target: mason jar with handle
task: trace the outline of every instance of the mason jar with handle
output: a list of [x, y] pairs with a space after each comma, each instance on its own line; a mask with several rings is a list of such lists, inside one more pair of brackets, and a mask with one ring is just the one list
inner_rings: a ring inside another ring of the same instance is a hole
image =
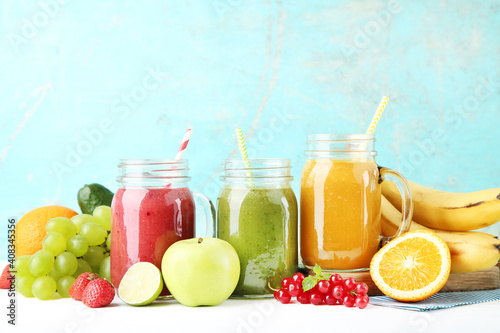
[[[195, 202], [203, 206], [207, 223], [207, 237], [214, 237], [215, 229], [215, 210], [211, 201], [206, 197], [198, 193], [192, 193], [188, 187], [188, 183], [191, 179], [188, 174], [189, 169], [187, 160], [159, 159], [122, 159], [118, 165], [119, 171], [117, 181], [120, 186], [112, 201], [110, 266], [112, 283], [117, 287], [128, 268], [138, 262], [149, 262], [155, 264], [160, 270], [163, 255], [170, 245], [177, 241], [195, 237]], [[165, 287], [161, 295], [169, 293]]]
[[301, 214], [300, 232], [301, 236], [301, 257], [305, 266], [311, 268], [317, 264], [327, 271], [368, 271], [371, 259], [382, 244], [392, 239], [381, 236], [381, 181], [392, 181], [397, 185], [402, 197], [402, 223], [395, 237], [409, 230], [413, 212], [413, 206], [409, 187], [404, 177], [394, 170], [379, 167], [375, 161], [374, 138], [373, 134], [308, 134], [306, 155], [307, 159], [302, 171], [301, 180], [301, 196], [300, 200]]
[[282, 279], [291, 276], [296, 272], [298, 265], [298, 207], [296, 198], [290, 184], [293, 178], [290, 174], [290, 161], [286, 159], [251, 159], [247, 161], [240, 159], [228, 159], [223, 162], [223, 174], [221, 178], [223, 185], [218, 198], [217, 223], [217, 233], [218, 237], [228, 242], [235, 248], [240, 260], [240, 279], [232, 297], [257, 298], [272, 297], [274, 289], [280, 288]]

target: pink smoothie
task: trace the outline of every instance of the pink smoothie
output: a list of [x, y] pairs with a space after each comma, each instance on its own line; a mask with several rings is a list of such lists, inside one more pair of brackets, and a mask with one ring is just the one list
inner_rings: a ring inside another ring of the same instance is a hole
[[161, 269], [161, 262], [164, 253], [170, 245], [179, 240], [193, 238], [195, 233], [195, 208], [193, 198], [189, 188], [121, 188], [115, 195], [112, 203], [111, 232], [111, 281], [117, 289], [123, 276], [130, 266], [138, 262], [151, 262]]

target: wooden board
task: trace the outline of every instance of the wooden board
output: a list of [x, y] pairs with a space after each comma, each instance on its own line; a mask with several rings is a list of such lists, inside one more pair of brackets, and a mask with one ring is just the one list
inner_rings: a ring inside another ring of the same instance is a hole
[[[440, 292], [470, 291], [479, 290], [488, 290], [500, 288], [500, 268], [496, 266], [489, 269], [475, 272], [465, 273], [451, 273], [447, 282]], [[352, 277], [358, 282], [365, 282], [369, 288], [369, 296], [378, 296], [383, 294], [374, 283], [371, 278], [369, 272], [359, 272], [357, 273], [339, 273], [343, 278]]]
[[465, 273], [455, 273], [451, 274], [446, 284], [441, 290], [441, 292], [466, 291], [499, 289], [500, 285], [500, 269], [496, 266], [489, 269], [475, 272]]

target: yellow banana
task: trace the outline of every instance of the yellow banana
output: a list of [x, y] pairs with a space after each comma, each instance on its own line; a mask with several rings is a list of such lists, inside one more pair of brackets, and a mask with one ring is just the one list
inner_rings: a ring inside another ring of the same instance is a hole
[[[450, 249], [451, 259], [451, 273], [459, 273], [470, 272], [487, 269], [496, 265], [500, 259], [500, 240], [494, 236], [483, 232], [471, 231], [460, 232], [436, 230], [430, 229], [415, 222], [411, 222], [410, 230], [422, 229], [433, 231], [445, 241]], [[389, 237], [395, 234], [398, 229], [401, 222], [402, 214], [382, 195], [381, 208], [381, 223], [383, 235]]]
[[[500, 221], [500, 188], [495, 188], [469, 193], [455, 193], [440, 191], [430, 188], [408, 181], [412, 193], [414, 208], [413, 220], [427, 227], [435, 229], [454, 231], [465, 231], [478, 229], [486, 227]], [[382, 182], [382, 194], [396, 207], [401, 207], [401, 197], [394, 183], [390, 182]]]

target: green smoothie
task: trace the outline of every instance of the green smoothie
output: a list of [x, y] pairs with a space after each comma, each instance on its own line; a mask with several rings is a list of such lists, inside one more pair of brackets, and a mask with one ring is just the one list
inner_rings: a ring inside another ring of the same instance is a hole
[[218, 237], [229, 242], [235, 249], [239, 256], [241, 266], [240, 279], [233, 295], [238, 296], [249, 296], [268, 295], [273, 293], [269, 286], [278, 289], [283, 278], [292, 276], [296, 272], [298, 264], [297, 226], [298, 222], [297, 202], [293, 190], [289, 187], [259, 188], [237, 187], [226, 187], [222, 189], [218, 199]]

